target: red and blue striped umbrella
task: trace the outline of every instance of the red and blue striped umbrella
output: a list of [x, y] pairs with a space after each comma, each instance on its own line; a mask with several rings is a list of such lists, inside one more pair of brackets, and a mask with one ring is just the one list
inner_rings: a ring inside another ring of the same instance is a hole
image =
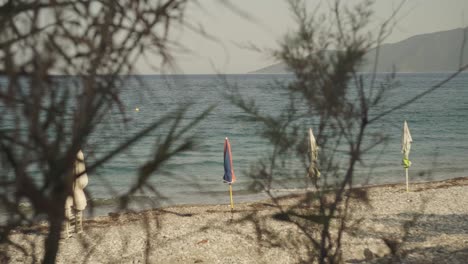
[[224, 182], [231, 184], [235, 182], [236, 181], [236, 177], [234, 171], [232, 159], [231, 147], [228, 138], [226, 137], [224, 145], [224, 176], [223, 178]]
[[231, 210], [235, 209], [234, 208], [234, 205], [232, 191], [232, 183], [236, 182], [236, 177], [234, 173], [232, 158], [231, 147], [228, 139], [226, 136], [225, 140], [224, 149], [224, 176], [223, 178], [224, 182], [229, 183], [230, 201], [231, 206]]

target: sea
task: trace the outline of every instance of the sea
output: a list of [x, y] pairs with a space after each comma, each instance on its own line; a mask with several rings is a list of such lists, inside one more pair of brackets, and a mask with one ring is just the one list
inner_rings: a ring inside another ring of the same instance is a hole
[[[189, 204], [229, 204], [229, 186], [223, 182], [223, 151], [225, 137], [229, 138], [232, 148], [232, 157], [237, 180], [233, 185], [234, 203], [258, 200], [268, 197], [264, 192], [249, 188], [254, 180], [250, 176], [250, 169], [261, 164], [259, 160], [271, 154], [272, 146], [262, 135], [263, 127], [260, 121], [250, 120], [244, 111], [231, 103], [228, 97], [234, 87], [247, 101], [254, 101], [260, 112], [275, 116], [280, 114], [288, 104], [287, 85], [294, 81], [294, 76], [289, 74], [246, 74], [239, 75], [154, 75], [132, 76], [122, 83], [121, 106], [113, 110], [90, 137], [83, 149], [86, 162], [91, 164], [130, 138], [136, 133], [165, 117], [169, 117], [168, 122], [157, 128], [102, 166], [88, 174], [89, 183], [86, 189], [90, 205], [93, 209], [89, 214], [100, 215], [119, 210], [119, 197], [134, 186], [141, 166], [153, 158], [152, 153], [170, 132], [181, 108], [187, 108], [180, 120], [181, 125], [188, 124], [207, 109], [213, 107], [208, 115], [186, 133], [182, 134], [182, 139], [193, 136], [197, 144], [190, 150], [176, 155], [152, 173], [142, 192], [132, 193], [129, 209], [136, 210], [165, 206]], [[409, 171], [410, 182], [441, 180], [468, 176], [468, 73], [462, 73], [441, 87], [410, 104], [386, 115], [369, 126], [367, 132], [385, 135], [387, 140], [364, 155], [355, 172], [354, 185], [373, 185], [405, 182], [405, 176], [401, 161], [401, 138], [403, 122], [407, 120], [413, 139], [410, 157], [412, 164]], [[388, 110], [425, 91], [448, 77], [450, 73], [396, 73], [396, 86], [384, 94], [382, 105], [370, 113], [371, 117], [382, 111]], [[297, 178], [285, 176], [273, 188], [280, 194], [310, 187]], [[312, 128], [316, 125], [314, 117], [305, 117], [300, 121]], [[302, 162], [293, 160], [291, 164], [296, 167], [296, 171], [305, 171]], [[384, 81], [387, 75], [379, 74], [376, 81]], [[307, 135], [307, 129], [302, 134]]]

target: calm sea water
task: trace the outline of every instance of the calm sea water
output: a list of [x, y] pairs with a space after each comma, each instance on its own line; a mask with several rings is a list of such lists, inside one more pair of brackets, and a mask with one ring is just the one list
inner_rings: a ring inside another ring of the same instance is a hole
[[[193, 102], [183, 122], [187, 123], [209, 106], [215, 105], [214, 110], [193, 130], [200, 143], [197, 149], [178, 155], [152, 176], [150, 181], [167, 200], [155, 199], [155, 193], [138, 193], [134, 199], [140, 206], [147, 207], [174, 204], [213, 203], [228, 203], [227, 186], [222, 182], [223, 170], [223, 145], [225, 137], [229, 137], [232, 145], [233, 161], [238, 180], [234, 185], [235, 201], [244, 201], [262, 197], [247, 190], [252, 180], [245, 175], [248, 169], [258, 163], [258, 158], [267, 155], [269, 148], [268, 142], [258, 136], [261, 126], [257, 123], [245, 120], [245, 113], [232, 105], [221, 95], [227, 84], [237, 87], [245, 97], [257, 100], [262, 111], [275, 114], [287, 103], [284, 91], [273, 88], [293, 80], [292, 75], [230, 75], [222, 79], [213, 75], [186, 75], [182, 76], [146, 76], [130, 80], [124, 86], [123, 103], [126, 108], [126, 123], [122, 123], [122, 114], [116, 111], [90, 140], [88, 161], [95, 159], [130, 136], [134, 132], [145, 127], [179, 106]], [[410, 170], [411, 181], [439, 180], [464, 176], [468, 176], [468, 74], [462, 74], [443, 87], [404, 108], [390, 114], [369, 127], [369, 132], [381, 132], [389, 136], [389, 141], [364, 157], [363, 164], [357, 168], [355, 183], [360, 184], [372, 184], [405, 182], [401, 161], [400, 143], [403, 120], [407, 119], [414, 140], [410, 158], [414, 164]], [[136, 177], [138, 167], [148, 160], [158, 136], [167, 134], [169, 127], [163, 127], [144, 138], [127, 151], [90, 175], [89, 191], [98, 205], [113, 206], [116, 196], [129, 188]], [[379, 112], [397, 105], [407, 98], [422, 92], [446, 77], [445, 73], [396, 75], [401, 86], [389, 91]], [[300, 183], [292, 181], [281, 186], [286, 189], [302, 187]], [[314, 124], [309, 119], [305, 123]]]
[[[293, 75], [229, 75], [222, 78], [214, 75], [183, 75], [177, 76], [142, 76], [130, 79], [123, 84], [122, 102], [125, 112], [114, 111], [91, 137], [84, 149], [86, 161], [91, 163], [126, 140], [135, 133], [181, 106], [190, 106], [182, 121], [185, 125], [210, 106], [215, 106], [213, 110], [192, 132], [199, 143], [195, 150], [178, 155], [153, 174], [149, 181], [165, 199], [161, 199], [148, 189], [143, 193], [136, 193], [132, 199], [132, 208], [144, 208], [176, 204], [229, 203], [228, 188], [222, 181], [223, 171], [223, 146], [225, 136], [230, 138], [237, 181], [234, 185], [235, 201], [239, 202], [262, 198], [265, 194], [252, 192], [247, 189], [252, 180], [246, 175], [250, 167], [258, 165], [258, 159], [267, 155], [271, 147], [266, 140], [260, 137], [261, 124], [246, 120], [246, 114], [228, 102], [223, 93], [227, 86], [236, 86], [245, 97], [256, 100], [262, 112], [276, 114], [288, 103], [286, 91], [275, 88], [293, 81]], [[403, 121], [407, 119], [414, 140], [410, 157], [413, 165], [410, 169], [410, 181], [438, 180], [468, 176], [468, 74], [461, 74], [444, 86], [406, 107], [391, 113], [369, 127], [369, 133], [382, 133], [388, 136], [388, 141], [366, 155], [356, 171], [355, 184], [403, 183], [405, 179], [401, 163], [400, 143]], [[116, 208], [118, 195], [128, 190], [135, 180], [140, 166], [149, 160], [158, 137], [167, 135], [171, 126], [163, 126], [142, 139], [129, 149], [89, 175], [88, 192], [97, 209], [96, 213], [101, 214]], [[405, 100], [424, 91], [449, 75], [442, 73], [427, 74], [397, 74], [400, 85], [387, 93], [381, 107], [370, 114], [392, 108]], [[304, 187], [301, 181], [287, 179], [275, 188], [292, 189]], [[299, 160], [290, 164], [296, 171], [304, 171]], [[301, 121], [307, 127], [315, 125], [312, 117]]]

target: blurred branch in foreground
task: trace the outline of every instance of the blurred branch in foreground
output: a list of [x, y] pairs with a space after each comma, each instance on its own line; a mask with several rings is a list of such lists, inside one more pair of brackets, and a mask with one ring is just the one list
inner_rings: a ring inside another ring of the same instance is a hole
[[[290, 101], [275, 113], [264, 113], [254, 100], [247, 99], [236, 87], [231, 87], [229, 99], [249, 115], [251, 120], [263, 124], [262, 135], [272, 144], [272, 149], [266, 158], [260, 160], [259, 165], [251, 169], [249, 175], [254, 181], [251, 189], [267, 192], [281, 212], [277, 214], [278, 220], [288, 222], [297, 226], [298, 234], [306, 238], [308, 246], [308, 257], [303, 263], [342, 263], [342, 242], [345, 232], [356, 227], [360, 220], [351, 219], [350, 202], [354, 200], [365, 204], [369, 203], [366, 189], [354, 189], [355, 170], [369, 151], [386, 140], [385, 134], [368, 133], [368, 127], [380, 118], [415, 101], [440, 87], [463, 71], [468, 66], [461, 66], [459, 70], [444, 80], [415, 97], [405, 100], [392, 109], [383, 109], [379, 106], [385, 99], [387, 92], [397, 84], [394, 73], [377, 76], [378, 54], [379, 48], [391, 30], [396, 14], [404, 2], [403, 0], [388, 20], [382, 23], [376, 39], [367, 30], [372, 17], [372, 1], [363, 1], [354, 5], [338, 1], [331, 5], [328, 13], [320, 14], [316, 9], [312, 14], [308, 11], [305, 1], [291, 0], [289, 4], [297, 24], [297, 30], [286, 36], [275, 56], [287, 66], [295, 76], [293, 80], [288, 86], [278, 85], [276, 89], [282, 90], [284, 95]], [[313, 186], [295, 206], [283, 206], [275, 194], [275, 189], [288, 188], [286, 181], [301, 181], [307, 186]], [[307, 132], [311, 126], [317, 138], [320, 179], [317, 173], [308, 173], [309, 161], [308, 155], [317, 155], [307, 150]], [[273, 235], [256, 215], [253, 214], [243, 219], [251, 222], [257, 226], [258, 237]], [[371, 73], [359, 72], [363, 65], [369, 63], [365, 57], [372, 49], [376, 54]]]
[[[32, 225], [39, 217], [45, 217], [50, 225], [45, 245], [44, 263], [54, 263], [58, 252], [61, 229], [65, 214], [64, 207], [66, 198], [71, 194], [73, 182], [73, 166], [77, 152], [86, 145], [90, 136], [108, 116], [113, 111], [119, 111], [125, 121], [125, 106], [120, 96], [122, 87], [128, 75], [134, 72], [134, 64], [140, 57], [155, 54], [164, 64], [172, 62], [171, 43], [168, 38], [172, 25], [182, 23], [187, 0], [146, 1], [130, 0], [122, 1], [38, 1], [2, 1], [0, 9], [0, 160], [2, 169], [0, 176], [0, 207], [7, 212], [7, 219], [0, 224], [0, 243], [12, 243], [8, 236], [15, 227]], [[142, 168], [134, 186], [122, 197], [123, 202], [127, 196], [145, 188], [157, 192], [147, 181], [151, 174], [174, 155], [192, 148], [194, 144], [190, 131], [207, 113], [210, 109], [194, 118], [188, 125], [180, 122], [187, 110], [182, 107], [132, 135], [129, 139], [94, 163], [87, 163], [88, 174], [118, 154], [155, 129], [168, 125], [172, 127], [168, 135], [156, 141], [155, 156]], [[25, 202], [32, 205], [32, 213], [24, 213], [21, 207]]]

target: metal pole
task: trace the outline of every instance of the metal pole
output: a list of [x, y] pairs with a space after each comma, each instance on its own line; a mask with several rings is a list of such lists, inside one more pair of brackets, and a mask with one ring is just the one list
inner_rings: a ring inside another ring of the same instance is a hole
[[232, 186], [233, 185], [229, 184], [230, 196], [231, 210], [235, 209], [234, 208], [233, 198], [232, 191]]
[[405, 168], [406, 178], [406, 191], [409, 192], [409, 185], [408, 172], [408, 168]]

